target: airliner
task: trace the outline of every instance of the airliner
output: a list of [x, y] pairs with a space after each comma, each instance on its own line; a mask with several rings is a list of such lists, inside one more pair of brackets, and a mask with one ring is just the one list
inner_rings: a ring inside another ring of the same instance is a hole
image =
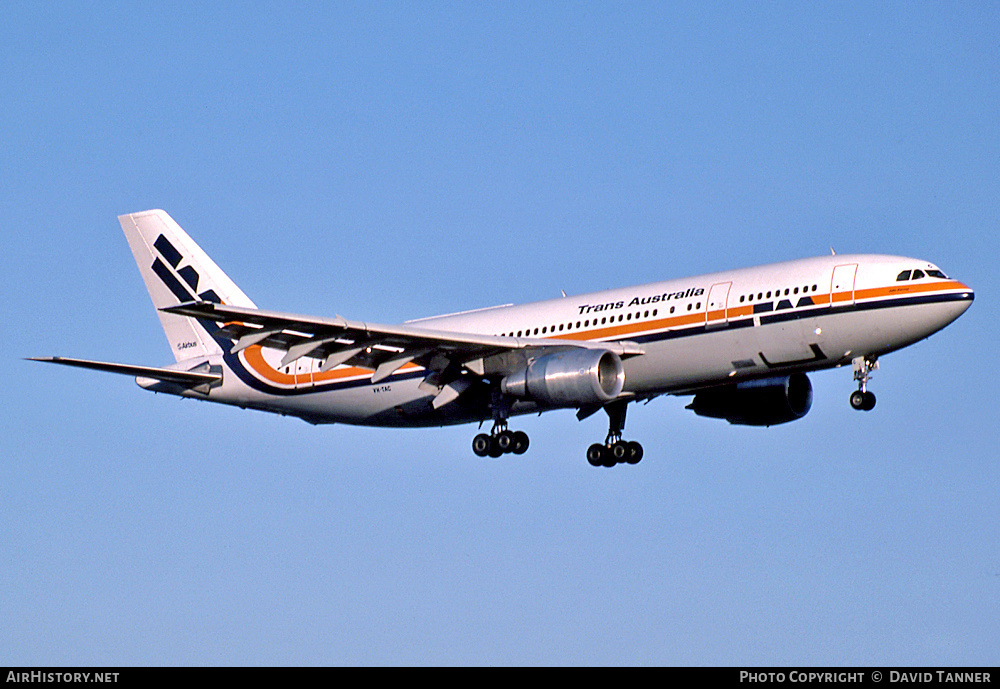
[[151, 210], [118, 217], [176, 360], [161, 368], [61, 357], [31, 359], [133, 376], [147, 390], [298, 417], [312, 424], [338, 423], [390, 427], [426, 427], [492, 421], [491, 433], [477, 433], [472, 442], [473, 453], [482, 457], [525, 453], [530, 442], [526, 433], [507, 428], [512, 416], [573, 408], [580, 420], [603, 410], [610, 420], [607, 438], [590, 446], [585, 454], [590, 465], [609, 467], [640, 462], [643, 446], [623, 438], [627, 406], [667, 394], [693, 397], [686, 409], [733, 424], [768, 426], [800, 419], [810, 410], [813, 394], [808, 372], [851, 365], [858, 388], [848, 398], [853, 409], [871, 411], [876, 399], [867, 386], [881, 356], [920, 341], [955, 321], [974, 301], [974, 291], [924, 260], [887, 255], [830, 255], [517, 305], [506, 305], [392, 324], [379, 324], [340, 317], [313, 317], [259, 309], [164, 210]]

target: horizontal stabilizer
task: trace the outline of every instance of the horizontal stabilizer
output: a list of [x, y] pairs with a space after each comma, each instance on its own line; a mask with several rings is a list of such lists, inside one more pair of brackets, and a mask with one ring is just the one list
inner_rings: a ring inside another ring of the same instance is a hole
[[178, 370], [167, 368], [151, 367], [103, 362], [63, 357], [29, 357], [27, 360], [54, 363], [101, 371], [141, 377], [189, 386], [210, 384], [220, 382], [223, 374], [217, 373]]

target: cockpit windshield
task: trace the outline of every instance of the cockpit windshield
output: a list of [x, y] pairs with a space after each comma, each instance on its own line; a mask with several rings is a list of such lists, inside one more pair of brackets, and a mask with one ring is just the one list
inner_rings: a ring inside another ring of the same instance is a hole
[[942, 279], [948, 279], [946, 274], [937, 269], [928, 269], [926, 270], [916, 269], [900, 271], [895, 281], [902, 281], [915, 280], [927, 277]]

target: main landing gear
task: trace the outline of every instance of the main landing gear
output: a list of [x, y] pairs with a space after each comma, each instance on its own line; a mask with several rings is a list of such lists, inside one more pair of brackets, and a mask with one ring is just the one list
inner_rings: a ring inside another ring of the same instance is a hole
[[503, 427], [495, 426], [490, 434], [481, 433], [475, 436], [472, 444], [473, 452], [478, 456], [482, 457], [489, 456], [493, 458], [498, 458], [505, 453], [522, 454], [528, 449], [529, 441], [527, 434], [522, 431], [509, 431], [504, 423]]
[[859, 389], [850, 395], [850, 404], [855, 410], [864, 411], [871, 411], [876, 405], [876, 396], [866, 388], [873, 371], [878, 369], [877, 357], [856, 357], [852, 361], [854, 372], [854, 379], [858, 381]]
[[493, 458], [499, 458], [502, 454], [511, 453], [519, 455], [527, 451], [529, 444], [529, 437], [522, 431], [510, 431], [507, 427], [507, 419], [510, 409], [508, 400], [500, 393], [499, 389], [494, 389], [491, 403], [494, 419], [494, 424], [490, 434], [480, 433], [473, 438], [472, 448], [475, 455], [482, 457], [489, 456]]
[[643, 458], [643, 448], [637, 441], [626, 441], [622, 439], [622, 432], [624, 428], [627, 402], [622, 401], [606, 405], [605, 409], [609, 417], [609, 431], [604, 444], [596, 443], [590, 446], [587, 451], [587, 460], [593, 466], [612, 467], [621, 463], [636, 464]]

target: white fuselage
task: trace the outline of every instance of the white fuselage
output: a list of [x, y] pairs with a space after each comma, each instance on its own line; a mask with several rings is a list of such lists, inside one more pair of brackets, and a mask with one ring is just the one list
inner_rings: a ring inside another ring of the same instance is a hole
[[[665, 393], [684, 393], [746, 379], [841, 366], [860, 356], [876, 357], [921, 340], [952, 322], [966, 310], [975, 296], [968, 286], [943, 276], [933, 265], [917, 259], [876, 255], [833, 255], [537, 302], [424, 319], [412, 323], [429, 330], [503, 336], [515, 339], [578, 340], [633, 343], [644, 353], [624, 359], [626, 398], [639, 399]], [[483, 420], [483, 409], [459, 404], [432, 408], [433, 394], [420, 387], [424, 370], [412, 363], [374, 384], [371, 370], [345, 365], [321, 372], [321, 361], [306, 356], [282, 367], [283, 351], [253, 346], [235, 354], [209, 356], [208, 363], [226, 368], [223, 384], [195, 397], [304, 417], [308, 422], [406, 426], [439, 425]], [[514, 414], [540, 410], [535, 402], [518, 402], [510, 412]]]

